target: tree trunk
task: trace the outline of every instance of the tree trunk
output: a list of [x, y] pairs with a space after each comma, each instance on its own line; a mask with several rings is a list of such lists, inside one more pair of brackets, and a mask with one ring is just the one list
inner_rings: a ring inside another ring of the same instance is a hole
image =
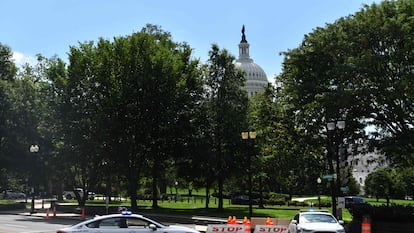
[[206, 199], [205, 208], [208, 209], [209, 207], [210, 190], [210, 183], [208, 179], [206, 182]]
[[133, 166], [130, 167], [130, 168], [128, 180], [129, 185], [128, 186], [129, 195], [131, 200], [131, 208], [133, 211], [137, 211], [138, 210], [137, 197], [137, 191], [138, 183], [137, 185], [138, 180], [137, 169]]
[[218, 210], [221, 211], [223, 210], [223, 179], [222, 175], [219, 175], [218, 181], [219, 197]]
[[153, 165], [153, 169], [152, 173], [153, 173], [152, 192], [152, 207], [153, 209], [157, 209], [159, 207], [158, 204], [158, 194], [157, 185], [158, 177], [158, 173], [157, 171], [158, 167], [156, 166], [157, 162], [155, 161]]

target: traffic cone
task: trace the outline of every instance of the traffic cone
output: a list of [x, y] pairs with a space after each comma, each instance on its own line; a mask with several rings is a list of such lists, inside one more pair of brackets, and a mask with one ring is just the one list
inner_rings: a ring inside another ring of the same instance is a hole
[[232, 224], [238, 224], [236, 216], [233, 216], [232, 220]]
[[227, 224], [232, 224], [232, 216], [228, 216]]
[[243, 225], [246, 226], [245, 232], [250, 233], [251, 233], [251, 223], [249, 219], [245, 216], [243, 220]]
[[362, 226], [361, 233], [371, 233], [371, 225], [370, 220], [366, 217], [364, 217], [362, 224]]
[[82, 211], [82, 220], [85, 220], [85, 209], [83, 206]]
[[267, 217], [265, 223], [265, 225], [270, 226], [274, 225], [274, 224], [271, 218], [269, 217]]
[[49, 209], [47, 209], [46, 214], [46, 215], [45, 219], [48, 220], [49, 218]]

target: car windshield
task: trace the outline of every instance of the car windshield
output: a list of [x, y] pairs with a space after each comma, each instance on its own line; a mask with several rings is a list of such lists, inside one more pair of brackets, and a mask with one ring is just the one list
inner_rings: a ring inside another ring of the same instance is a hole
[[322, 223], [320, 222], [327, 223], [335, 223], [337, 222], [333, 216], [326, 214], [321, 214], [314, 213], [310, 214], [302, 214], [299, 221], [301, 223]]

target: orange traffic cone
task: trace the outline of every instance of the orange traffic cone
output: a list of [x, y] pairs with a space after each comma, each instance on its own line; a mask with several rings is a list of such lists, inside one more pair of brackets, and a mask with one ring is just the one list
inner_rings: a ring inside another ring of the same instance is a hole
[[236, 216], [233, 216], [232, 220], [232, 224], [238, 224]]
[[232, 216], [228, 216], [227, 224], [232, 224]]
[[362, 226], [361, 233], [371, 233], [371, 225], [370, 220], [366, 217], [364, 217], [362, 224]]
[[245, 216], [243, 220], [243, 225], [246, 226], [245, 232], [246, 232], [250, 233], [251, 231], [251, 223], [249, 219]]
[[85, 220], [85, 209], [83, 206], [82, 211], [82, 220]]
[[45, 219], [48, 220], [49, 218], [49, 209], [47, 209], [46, 214], [46, 215]]
[[274, 225], [274, 224], [271, 218], [269, 217], [267, 217], [265, 223], [265, 225], [270, 226]]

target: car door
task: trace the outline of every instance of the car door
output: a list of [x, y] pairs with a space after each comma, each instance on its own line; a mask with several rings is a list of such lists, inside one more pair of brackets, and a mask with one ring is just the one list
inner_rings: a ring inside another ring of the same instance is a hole
[[86, 225], [87, 228], [88, 226], [88, 231], [86, 232], [93, 233], [128, 233], [126, 224], [122, 224], [126, 222], [124, 218], [120, 217], [110, 217], [112, 218], [107, 218], [97, 221], [92, 222]]
[[139, 219], [128, 216], [121, 216], [117, 217], [108, 218], [95, 222], [93, 222], [87, 225], [88, 229], [88, 232], [93, 233], [149, 233], [154, 231], [148, 227], [148, 223]]
[[125, 217], [128, 231], [130, 233], [157, 233], [157, 230], [155, 230], [151, 227], [156, 227], [153, 225], [151, 226], [152, 223], [144, 219], [137, 217], [129, 216], [131, 217]]
[[288, 229], [289, 233], [297, 233], [297, 225], [299, 222], [299, 214], [296, 214], [291, 222], [288, 227]]

